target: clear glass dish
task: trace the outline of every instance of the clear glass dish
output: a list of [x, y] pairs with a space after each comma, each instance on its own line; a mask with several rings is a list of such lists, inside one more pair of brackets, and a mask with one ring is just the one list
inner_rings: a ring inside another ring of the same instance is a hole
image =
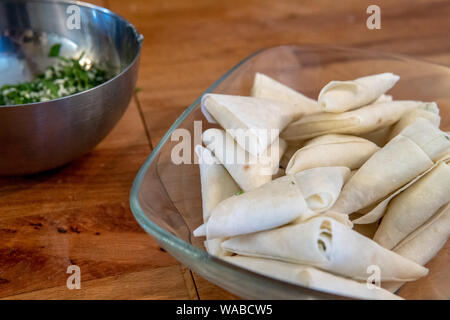
[[[161, 246], [182, 263], [208, 280], [245, 299], [338, 299], [342, 297], [294, 285], [257, 274], [227, 263], [208, 254], [204, 249], [201, 239], [193, 237], [192, 231], [202, 223], [200, 178], [198, 164], [174, 164], [171, 160], [172, 149], [179, 141], [171, 141], [172, 132], [178, 128], [185, 128], [191, 135], [191, 149], [201, 141], [194, 141], [194, 121], [198, 120], [202, 121], [203, 131], [210, 127], [200, 110], [200, 95], [175, 122], [161, 140], [140, 170], [135, 180], [130, 197], [131, 208], [135, 217], [142, 227], [159, 242]], [[450, 131], [450, 67], [408, 58], [368, 51], [335, 47], [313, 47], [292, 45], [275, 47], [259, 51], [244, 59], [214, 83], [206, 92], [210, 92], [241, 95], [249, 95], [255, 72], [262, 72], [311, 97], [317, 97], [320, 90], [329, 80], [348, 79], [383, 72], [394, 72], [402, 78], [390, 93], [397, 99], [435, 101], [440, 105], [442, 119], [441, 128]], [[428, 276], [418, 281], [406, 284], [398, 293], [406, 298], [448, 298], [450, 289], [447, 276], [448, 264], [448, 243], [428, 265], [430, 272]], [[191, 150], [192, 158], [195, 153]]]

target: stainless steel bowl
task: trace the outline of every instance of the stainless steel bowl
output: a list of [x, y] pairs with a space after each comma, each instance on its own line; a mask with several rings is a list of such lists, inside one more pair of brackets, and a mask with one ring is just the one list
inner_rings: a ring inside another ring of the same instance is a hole
[[10, 175], [34, 173], [58, 167], [86, 153], [99, 143], [112, 129], [125, 111], [133, 93], [137, 77], [140, 51], [143, 38], [131, 24], [121, 17], [103, 8], [79, 2], [75, 2], [40, 0], [36, 1], [10, 0], [0, 0], [0, 86], [7, 83], [17, 83], [28, 80], [45, 69], [51, 62], [48, 53], [51, 46], [56, 43], [62, 43], [61, 56], [76, 56], [84, 52], [84, 57], [97, 63], [113, 75], [110, 80], [92, 89], [70, 96], [45, 102], [10, 106], [0, 106], [0, 175]]

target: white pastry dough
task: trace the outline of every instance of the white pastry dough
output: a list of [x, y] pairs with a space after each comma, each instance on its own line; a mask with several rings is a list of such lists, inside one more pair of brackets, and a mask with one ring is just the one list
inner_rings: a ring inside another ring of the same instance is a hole
[[357, 108], [366, 105], [375, 101], [387, 91], [393, 87], [399, 79], [399, 76], [391, 73], [383, 73], [359, 78], [349, 81], [332, 81], [325, 86], [319, 93], [318, 102], [321, 107], [327, 112], [331, 112], [336, 113], [343, 112]]
[[195, 236], [206, 235], [209, 239], [236, 236], [279, 227], [300, 218], [305, 219], [326, 211], [333, 205], [339, 194], [346, 177], [350, 172], [348, 168], [340, 167], [329, 167], [312, 169], [292, 175], [281, 177], [254, 190], [224, 200], [214, 209], [208, 221], [193, 232]]
[[281, 139], [276, 139], [273, 145], [269, 146], [262, 155], [256, 157], [250, 154], [243, 149], [234, 141], [232, 137], [220, 129], [208, 129], [203, 134], [203, 141], [206, 146], [227, 170], [243, 191], [249, 191], [258, 187], [272, 180], [272, 174], [275, 174], [278, 170], [280, 158], [287, 146], [285, 142]]
[[354, 136], [331, 134], [315, 138], [308, 142], [291, 157], [286, 169], [286, 174], [293, 174], [308, 169], [317, 167], [338, 166], [342, 166], [347, 167], [352, 170], [357, 169], [380, 148], [372, 142], [365, 139]]
[[255, 272], [267, 276], [301, 286], [351, 298], [368, 299], [397, 300], [403, 299], [386, 290], [379, 288], [369, 289], [366, 283], [361, 283], [354, 280], [338, 276], [315, 268], [310, 266], [287, 263], [274, 260], [256, 258], [241, 256], [235, 256], [231, 257], [225, 257], [224, 260], [228, 262]]
[[[446, 138], [445, 134], [425, 119], [419, 119], [410, 125], [381, 149], [374, 154], [350, 179], [344, 186], [342, 192], [333, 209], [333, 211], [350, 214], [373, 204], [382, 199], [403, 186], [433, 166], [434, 162], [450, 150], [450, 141]], [[377, 219], [363, 222], [370, 223], [376, 221], [379, 217], [378, 215]]]
[[288, 141], [301, 141], [323, 135], [334, 133], [356, 135], [372, 132], [391, 125], [395, 123], [406, 113], [424, 104], [423, 102], [415, 101], [403, 101], [399, 100], [397, 101], [379, 103], [375, 103], [355, 110], [337, 114], [329, 113], [325, 113], [307, 116], [301, 118], [289, 124], [281, 134], [282, 138]]
[[273, 259], [293, 263], [310, 265], [337, 274], [359, 280], [366, 281], [369, 275], [367, 269], [371, 266], [378, 266], [380, 273], [381, 281], [412, 281], [424, 276], [428, 273], [427, 269], [393, 252], [382, 247], [375, 242], [361, 235], [331, 218], [319, 216], [300, 224], [290, 225], [284, 227], [266, 231], [234, 237], [227, 240], [221, 244], [224, 249], [240, 255]]
[[253, 85], [250, 96], [278, 101], [294, 106], [297, 111], [296, 115], [308, 115], [323, 112], [316, 100], [312, 99], [293, 89], [275, 80], [264, 74], [256, 72]]
[[207, 94], [202, 97], [201, 104], [202, 111], [207, 119], [212, 122], [218, 122], [236, 141], [244, 150], [255, 156], [261, 155], [278, 137], [280, 132], [293, 120], [299, 116], [295, 108], [291, 105], [271, 100], [251, 97], [238, 96], [218, 94]]

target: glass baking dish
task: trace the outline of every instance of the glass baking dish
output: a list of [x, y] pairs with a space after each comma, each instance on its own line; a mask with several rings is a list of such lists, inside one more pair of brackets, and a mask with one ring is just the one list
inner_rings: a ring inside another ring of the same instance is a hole
[[[194, 121], [201, 121], [203, 131], [213, 126], [207, 122], [200, 109], [200, 95], [174, 123], [155, 148], [138, 173], [131, 191], [130, 201], [133, 214], [142, 227], [159, 242], [161, 246], [182, 263], [208, 280], [240, 297], [250, 299], [342, 299], [343, 297], [291, 284], [261, 275], [230, 264], [208, 254], [203, 247], [203, 240], [193, 237], [192, 231], [202, 223], [201, 194], [199, 171], [198, 164], [174, 164], [171, 160], [172, 149], [179, 141], [172, 141], [171, 136], [175, 129], [182, 128], [191, 135], [191, 155], [194, 156], [193, 147], [201, 141], [194, 141]], [[351, 79], [367, 75], [385, 72], [392, 72], [401, 76], [401, 80], [389, 93], [397, 99], [436, 101], [440, 107], [442, 119], [441, 129], [450, 131], [450, 68], [446, 66], [404, 57], [362, 50], [338, 47], [289, 45], [270, 48], [259, 51], [244, 59], [219, 79], [203, 93], [211, 92], [238, 95], [249, 95], [255, 72], [261, 72], [313, 98], [317, 97], [320, 89], [332, 79]], [[450, 285], [448, 275], [448, 242], [435, 258], [426, 265], [431, 270], [428, 276], [417, 281], [405, 284], [397, 293], [407, 299], [449, 299]]]

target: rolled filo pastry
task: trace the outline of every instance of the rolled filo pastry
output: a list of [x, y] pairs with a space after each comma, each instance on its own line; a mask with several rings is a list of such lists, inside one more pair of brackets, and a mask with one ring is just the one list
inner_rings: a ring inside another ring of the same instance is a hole
[[430, 219], [424, 224], [418, 228], [401, 241], [398, 245], [394, 247], [393, 251], [406, 258], [416, 262], [419, 264], [424, 265], [430, 261], [439, 251], [445, 244], [450, 234], [450, 203], [447, 203]]
[[272, 180], [272, 174], [275, 174], [278, 170], [280, 158], [287, 146], [284, 140], [280, 139], [276, 139], [272, 145], [267, 148], [263, 154], [257, 157], [252, 155], [247, 152], [236, 143], [234, 139], [223, 130], [219, 129], [208, 129], [203, 134], [203, 143], [214, 155], [227, 170], [244, 192], [249, 191], [258, 187]]
[[236, 141], [244, 150], [255, 156], [259, 156], [278, 138], [279, 134], [291, 121], [300, 116], [295, 108], [291, 105], [271, 100], [259, 98], [218, 94], [207, 94], [202, 97], [201, 104], [202, 111], [206, 118], [211, 122], [218, 122]]
[[261, 98], [278, 101], [294, 106], [297, 110], [296, 115], [308, 115], [322, 112], [322, 110], [319, 106], [316, 100], [312, 99], [293, 89], [283, 84], [264, 74], [256, 72], [255, 74], [253, 86], [251, 90], [251, 96]]
[[[378, 146], [381, 147], [385, 145], [389, 139], [389, 136], [392, 130], [393, 125], [389, 126], [386, 126], [371, 132], [364, 133], [359, 135], [360, 137], [368, 140], [374, 143]], [[374, 103], [384, 103], [393, 101], [393, 97], [390, 95], [386, 95], [384, 94], [378, 98]]]
[[389, 135], [389, 140], [397, 135], [405, 128], [409, 125], [414, 122], [419, 118], [423, 118], [428, 120], [434, 125], [439, 128], [440, 124], [441, 118], [439, 114], [439, 109], [435, 101], [430, 103], [426, 103], [415, 109], [410, 112], [406, 113], [393, 127]]
[[286, 174], [293, 174], [308, 169], [317, 167], [340, 166], [347, 167], [352, 170], [357, 169], [380, 148], [372, 142], [362, 138], [354, 136], [331, 134], [319, 137], [313, 139], [308, 142], [291, 157], [286, 169]]
[[[447, 153], [450, 149], [450, 141], [447, 139], [446, 134], [424, 119], [419, 119], [410, 125], [382, 148], [372, 155], [354, 175], [349, 180], [344, 186], [340, 196], [332, 210], [334, 211], [348, 214], [356, 212], [373, 204], [382, 199], [403, 186], [433, 166], [434, 162]], [[377, 220], [365, 222], [370, 223]]]
[[349, 81], [331, 81], [319, 92], [318, 102], [324, 111], [336, 113], [344, 112], [350, 110], [366, 105], [375, 101], [382, 95], [393, 87], [399, 79], [400, 77], [391, 73], [383, 73], [359, 78]]
[[424, 102], [414, 101], [399, 100], [395, 101], [380, 103], [375, 103], [355, 110], [337, 114], [327, 113], [305, 116], [289, 124], [281, 134], [282, 138], [288, 141], [300, 141], [328, 134], [337, 133], [342, 134], [359, 135], [378, 130], [396, 123], [405, 113], [419, 107]]
[[201, 184], [202, 205], [203, 217], [203, 221], [206, 222], [209, 218], [213, 209], [222, 201], [232, 196], [241, 190], [241, 189], [223, 166], [208, 149], [200, 145], [196, 145], [195, 151], [199, 160], [199, 164]]
[[308, 170], [292, 175], [281, 177], [251, 191], [224, 200], [214, 209], [208, 221], [193, 232], [196, 237], [206, 235], [208, 239], [236, 236], [279, 227], [300, 218], [306, 219], [314, 215], [327, 211], [336, 201], [346, 177], [349, 173], [349, 169], [342, 167], [332, 167], [328, 168], [317, 168]]
[[[214, 156], [209, 150], [200, 145], [196, 145], [195, 151], [199, 160], [201, 187], [202, 201], [203, 221], [207, 222], [213, 209], [222, 201], [234, 195], [240, 191], [240, 187], [236, 183], [227, 171]], [[204, 243], [207, 252], [216, 256], [224, 256], [231, 254], [220, 247], [224, 239], [218, 239], [206, 240]]]
[[[417, 229], [400, 242], [393, 250], [395, 252], [421, 265], [425, 265], [440, 251], [447, 241], [450, 234], [450, 204], [448, 203], [441, 208], [436, 214], [423, 225]], [[388, 282], [382, 283], [382, 287], [391, 292], [395, 292], [405, 283], [401, 282]]]
[[392, 249], [401, 241], [431, 218], [442, 206], [450, 201], [450, 155], [446, 160], [441, 162], [435, 167], [421, 178], [415, 183], [395, 197], [389, 204], [378, 229], [374, 236], [373, 240], [377, 242], [385, 248]]
[[416, 182], [420, 181], [420, 179], [438, 166], [443, 162], [447, 162], [450, 158], [450, 153], [445, 155], [437, 161], [429, 168], [425, 171], [417, 176], [405, 185], [393, 192], [382, 200], [364, 209], [359, 212], [361, 216], [353, 221], [354, 224], [368, 224], [373, 223], [379, 220], [384, 214], [391, 200], [393, 199], [406, 190], [415, 185]]
[[233, 256], [231, 257], [224, 257], [223, 260], [254, 272], [283, 281], [297, 285], [333, 294], [344, 296], [350, 298], [366, 299], [397, 300], [403, 299], [398, 296], [393, 294], [386, 290], [379, 288], [369, 289], [365, 283], [361, 283], [354, 280], [338, 276], [307, 265], [301, 265], [283, 262], [269, 259], [265, 259], [241, 256]]
[[372, 240], [365, 237], [331, 218], [318, 216], [309, 220], [304, 223], [285, 226], [281, 228], [230, 238], [221, 244], [224, 249], [240, 255], [273, 259], [293, 263], [306, 264], [343, 276], [358, 280], [366, 281], [369, 275], [367, 271], [369, 266], [377, 266], [380, 271], [380, 281], [412, 281], [424, 276], [428, 273], [428, 269], [393, 252], [382, 247]]

